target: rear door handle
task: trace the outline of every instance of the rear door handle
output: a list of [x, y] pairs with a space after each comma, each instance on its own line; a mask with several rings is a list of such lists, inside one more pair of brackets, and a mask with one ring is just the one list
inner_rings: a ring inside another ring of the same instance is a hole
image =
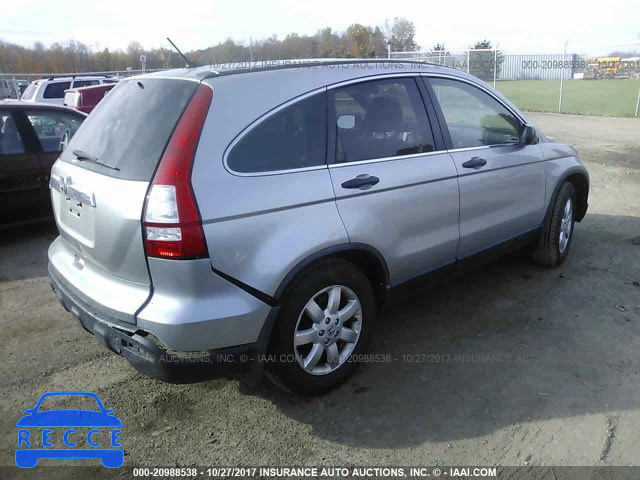
[[485, 159], [478, 157], [474, 157], [469, 160], [463, 163], [462, 162], [462, 167], [467, 168], [474, 168], [481, 167], [487, 164], [487, 162]]
[[346, 181], [341, 184], [342, 187], [346, 189], [353, 189], [358, 188], [364, 190], [368, 189], [375, 185], [379, 182], [379, 178], [375, 176], [371, 176], [366, 174], [361, 174], [354, 178]]

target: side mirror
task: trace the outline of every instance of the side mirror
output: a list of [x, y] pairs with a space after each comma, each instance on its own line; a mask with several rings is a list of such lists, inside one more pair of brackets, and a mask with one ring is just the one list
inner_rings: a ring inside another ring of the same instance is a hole
[[337, 120], [337, 124], [338, 128], [343, 129], [352, 129], [354, 128], [356, 123], [356, 119], [355, 115], [340, 115]]
[[535, 127], [529, 124], [525, 124], [521, 134], [520, 143], [526, 145], [530, 145], [538, 143], [539, 139]]

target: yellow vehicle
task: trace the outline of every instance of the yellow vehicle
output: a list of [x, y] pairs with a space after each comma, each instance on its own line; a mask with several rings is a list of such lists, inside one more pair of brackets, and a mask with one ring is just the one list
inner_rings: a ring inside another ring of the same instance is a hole
[[588, 63], [585, 69], [584, 76], [585, 79], [613, 78], [617, 75], [621, 65], [621, 57], [595, 57], [588, 60]]

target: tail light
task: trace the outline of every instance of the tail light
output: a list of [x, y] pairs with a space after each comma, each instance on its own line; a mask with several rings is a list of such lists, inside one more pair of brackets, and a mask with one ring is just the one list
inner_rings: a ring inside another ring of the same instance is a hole
[[191, 173], [196, 150], [204, 123], [212, 98], [212, 90], [209, 86], [200, 85], [181, 117], [168, 143], [152, 182], [146, 201], [144, 216], [145, 247], [148, 256], [172, 259], [187, 259], [208, 257], [208, 254], [200, 214], [191, 184]]

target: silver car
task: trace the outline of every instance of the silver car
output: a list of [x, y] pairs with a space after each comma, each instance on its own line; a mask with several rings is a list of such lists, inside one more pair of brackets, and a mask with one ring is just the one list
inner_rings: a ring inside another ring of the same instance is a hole
[[326, 61], [260, 65], [237, 69], [182, 69], [135, 77], [120, 82], [86, 120], [53, 167], [50, 184], [55, 216], [60, 235], [48, 249], [51, 284], [64, 307], [105, 346], [128, 359], [140, 372], [168, 381], [187, 382], [239, 368], [264, 371], [284, 388], [304, 395], [325, 392], [346, 379], [363, 359], [375, 329], [376, 316], [395, 288], [428, 275], [461, 271], [510, 250], [527, 246], [536, 261], [551, 266], [562, 264], [569, 252], [574, 224], [586, 215], [589, 177], [574, 148], [553, 142], [535, 129], [512, 103], [481, 81], [463, 72], [425, 63], [377, 61]]

